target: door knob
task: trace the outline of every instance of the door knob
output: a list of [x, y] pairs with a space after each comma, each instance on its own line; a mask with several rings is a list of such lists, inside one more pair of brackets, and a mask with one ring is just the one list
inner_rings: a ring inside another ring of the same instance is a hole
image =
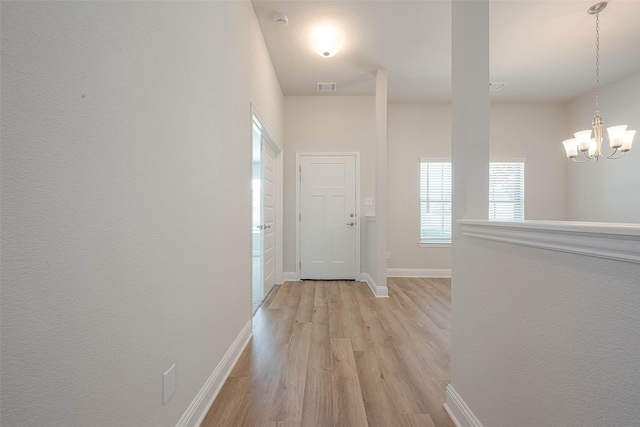
[[355, 222], [349, 222], [345, 225], [352, 226], [356, 225], [355, 224]]

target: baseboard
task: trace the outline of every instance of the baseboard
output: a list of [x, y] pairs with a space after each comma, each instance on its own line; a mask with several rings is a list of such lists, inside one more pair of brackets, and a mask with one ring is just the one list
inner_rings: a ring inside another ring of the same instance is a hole
[[471, 410], [455, 390], [450, 383], [446, 388], [446, 403], [443, 405], [446, 411], [449, 415], [456, 426], [457, 427], [483, 427], [479, 420], [475, 416]]
[[388, 277], [410, 277], [433, 278], [451, 278], [451, 269], [425, 269], [403, 268], [388, 268], [387, 273]]
[[244, 327], [204, 385], [178, 422], [176, 427], [196, 427], [200, 425], [230, 373], [252, 336], [252, 324], [250, 319]]
[[379, 286], [368, 273], [362, 272], [360, 276], [359, 280], [367, 283], [369, 286], [372, 292], [376, 298], [389, 298], [388, 290], [388, 286]]
[[289, 281], [298, 281], [300, 280], [296, 272], [284, 272], [283, 275], [283, 280], [284, 282]]

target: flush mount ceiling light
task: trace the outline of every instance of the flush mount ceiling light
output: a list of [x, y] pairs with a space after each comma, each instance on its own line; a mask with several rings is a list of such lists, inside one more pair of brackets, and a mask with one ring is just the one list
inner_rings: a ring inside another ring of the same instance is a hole
[[[627, 130], [627, 125], [620, 125], [607, 128], [609, 139], [609, 146], [615, 150], [610, 154], [605, 154], [602, 148], [603, 136], [602, 132], [603, 126], [603, 120], [600, 115], [599, 102], [599, 84], [600, 76], [599, 67], [600, 63], [599, 44], [599, 13], [603, 11], [609, 2], [602, 2], [594, 5], [586, 11], [591, 15], [596, 15], [596, 109], [592, 123], [592, 128], [574, 133], [575, 138], [570, 139], [563, 141], [567, 157], [577, 162], [586, 162], [593, 159], [598, 160], [600, 156], [610, 159], [616, 159], [621, 158], [625, 153], [631, 149], [633, 139], [636, 132], [635, 130]], [[585, 160], [579, 161], [575, 159], [581, 151], [585, 157]]]
[[284, 14], [280, 13], [276, 13], [274, 16], [274, 21], [278, 26], [285, 27], [288, 25], [288, 17]]
[[311, 38], [312, 46], [315, 52], [324, 57], [332, 57], [341, 49], [343, 41], [342, 33], [335, 26], [329, 25], [323, 25], [312, 31]]

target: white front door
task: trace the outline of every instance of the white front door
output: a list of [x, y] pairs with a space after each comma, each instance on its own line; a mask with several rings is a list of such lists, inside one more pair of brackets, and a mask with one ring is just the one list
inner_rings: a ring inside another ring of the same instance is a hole
[[356, 276], [356, 227], [358, 218], [356, 216], [356, 157], [352, 155], [338, 155], [334, 156], [302, 156], [300, 163], [301, 180], [300, 185], [300, 262], [301, 279], [355, 280]]
[[262, 217], [263, 221], [263, 269], [263, 284], [264, 288], [263, 295], [267, 295], [275, 283], [275, 201], [275, 153], [269, 144], [263, 141], [263, 153], [262, 157], [263, 161], [263, 199], [263, 213]]

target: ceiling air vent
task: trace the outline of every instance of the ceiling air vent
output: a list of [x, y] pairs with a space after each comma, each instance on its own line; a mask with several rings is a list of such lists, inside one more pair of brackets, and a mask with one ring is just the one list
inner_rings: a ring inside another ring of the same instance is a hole
[[508, 83], [509, 82], [490, 82], [489, 84], [489, 88], [491, 92], [499, 91], [505, 87]]
[[335, 92], [337, 88], [337, 83], [335, 82], [326, 82], [322, 83], [317, 83], [317, 91], [320, 92]]

